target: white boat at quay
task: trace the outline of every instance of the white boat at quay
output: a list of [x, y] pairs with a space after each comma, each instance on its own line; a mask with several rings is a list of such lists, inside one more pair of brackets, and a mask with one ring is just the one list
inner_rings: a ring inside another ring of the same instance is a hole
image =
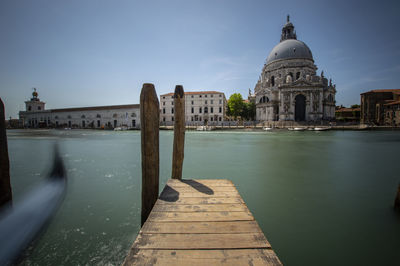
[[213, 128], [210, 126], [199, 126], [195, 129], [198, 131], [210, 131], [214, 129], [215, 128]]
[[270, 131], [274, 129], [271, 127], [263, 127], [264, 132], [265, 131]]
[[331, 129], [331, 127], [316, 127], [315, 126], [314, 131], [326, 131]]
[[307, 129], [306, 127], [295, 127], [293, 128], [288, 128], [288, 130], [293, 131], [303, 131]]

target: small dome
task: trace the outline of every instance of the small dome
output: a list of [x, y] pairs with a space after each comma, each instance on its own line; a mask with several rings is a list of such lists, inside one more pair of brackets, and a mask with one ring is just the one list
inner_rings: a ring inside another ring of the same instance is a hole
[[266, 63], [268, 64], [274, 61], [284, 59], [293, 59], [300, 58], [313, 60], [313, 57], [311, 51], [307, 45], [303, 42], [295, 39], [288, 39], [281, 42], [273, 48], [268, 57], [267, 56], [267, 61]]

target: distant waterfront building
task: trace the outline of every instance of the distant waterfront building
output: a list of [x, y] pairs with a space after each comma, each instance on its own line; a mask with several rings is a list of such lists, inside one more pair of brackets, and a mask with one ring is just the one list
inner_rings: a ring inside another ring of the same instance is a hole
[[400, 89], [381, 89], [379, 90], [372, 90], [361, 94], [361, 123], [364, 124], [389, 125], [396, 126], [400, 126]]
[[37, 91], [35, 89], [30, 100], [25, 102], [26, 110], [19, 112], [19, 116], [20, 122], [23, 127], [35, 128], [42, 127], [55, 127], [84, 128], [112, 128], [124, 126], [131, 128], [140, 128], [140, 109], [139, 104], [103, 106], [72, 108], [54, 109], [45, 110], [45, 102], [40, 101]]
[[341, 107], [337, 108], [335, 112], [336, 121], [344, 122], [348, 122], [359, 123], [360, 121], [360, 108], [359, 106], [357, 107], [349, 107], [351, 108]]
[[293, 25], [287, 16], [287, 23], [283, 26], [280, 43], [274, 47], [267, 58], [260, 77], [255, 87], [256, 105], [256, 119], [262, 121], [309, 121], [330, 120], [335, 118], [335, 99], [336, 89], [331, 80], [325, 78], [322, 71], [320, 76], [316, 75], [317, 66], [314, 63], [313, 57], [310, 49], [304, 42], [297, 40], [297, 36]]
[[[225, 120], [226, 108], [226, 99], [224, 93], [216, 91], [197, 91], [193, 92], [185, 92], [185, 117], [186, 125], [219, 125]], [[160, 121], [161, 125], [173, 125], [174, 113], [173, 99], [174, 93], [169, 93], [160, 95]]]

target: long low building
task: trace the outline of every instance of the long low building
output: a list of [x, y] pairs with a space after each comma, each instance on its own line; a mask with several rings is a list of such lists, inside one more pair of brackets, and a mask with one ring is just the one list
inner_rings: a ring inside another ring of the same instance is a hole
[[[196, 91], [192, 92], [185, 92], [185, 119], [186, 125], [220, 125], [225, 120], [226, 112], [226, 98], [224, 93], [216, 91]], [[169, 93], [160, 95], [160, 125], [174, 125], [174, 97], [173, 99], [174, 93]]]
[[25, 102], [26, 110], [19, 112], [20, 123], [24, 127], [35, 128], [44, 127], [91, 128], [107, 128], [109, 129], [119, 127], [136, 128], [140, 128], [140, 105], [138, 104], [103, 106], [87, 107], [73, 108], [53, 109], [45, 110], [45, 102], [41, 102], [35, 89], [31, 99]]

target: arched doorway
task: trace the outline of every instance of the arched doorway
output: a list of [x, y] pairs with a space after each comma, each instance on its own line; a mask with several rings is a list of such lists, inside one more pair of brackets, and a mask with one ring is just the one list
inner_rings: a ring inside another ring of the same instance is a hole
[[304, 95], [300, 94], [295, 97], [295, 121], [305, 121], [306, 99], [306, 98]]

